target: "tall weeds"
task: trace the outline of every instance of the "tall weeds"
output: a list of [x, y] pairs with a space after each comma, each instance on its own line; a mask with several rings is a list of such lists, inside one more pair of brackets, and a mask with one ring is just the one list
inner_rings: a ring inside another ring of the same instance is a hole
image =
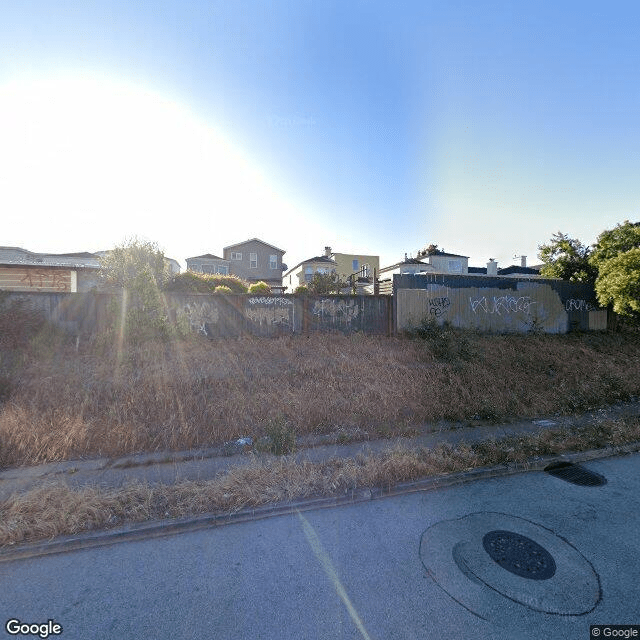
[[273, 424], [286, 424], [299, 435], [357, 428], [392, 436], [412, 426], [443, 419], [465, 421], [481, 418], [495, 420], [582, 410], [640, 395], [640, 340], [632, 334], [486, 336], [449, 330], [447, 336], [433, 339], [321, 335], [268, 339], [152, 341], [122, 347], [103, 340], [68, 344], [65, 340], [0, 343], [0, 465], [6, 466], [93, 456], [116, 456], [140, 451], [175, 450], [214, 445], [246, 435], [259, 440]]

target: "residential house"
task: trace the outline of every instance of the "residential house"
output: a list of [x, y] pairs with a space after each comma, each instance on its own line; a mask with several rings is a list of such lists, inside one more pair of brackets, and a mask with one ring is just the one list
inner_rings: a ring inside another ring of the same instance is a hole
[[282, 284], [289, 293], [293, 293], [298, 286], [307, 285], [313, 278], [316, 273], [326, 274], [338, 271], [336, 261], [326, 255], [314, 257], [301, 262], [284, 274]]
[[88, 291], [98, 286], [99, 255], [86, 252], [60, 254], [36, 253], [21, 248], [2, 246], [0, 250], [0, 290], [27, 292], [81, 292]]
[[277, 288], [282, 287], [282, 274], [287, 268], [282, 259], [285, 251], [256, 238], [255, 238], [229, 246], [223, 248], [223, 259], [229, 263], [229, 272], [251, 283], [262, 281], [271, 286]]
[[187, 269], [196, 273], [209, 274], [230, 275], [230, 263], [229, 261], [212, 254], [204, 254], [204, 255], [192, 257], [186, 259]]
[[380, 261], [379, 256], [372, 255], [340, 253], [332, 252], [331, 247], [325, 247], [325, 256], [329, 257], [334, 260], [337, 266], [336, 271], [342, 280], [348, 280], [353, 275], [373, 282], [373, 279], [380, 270]]

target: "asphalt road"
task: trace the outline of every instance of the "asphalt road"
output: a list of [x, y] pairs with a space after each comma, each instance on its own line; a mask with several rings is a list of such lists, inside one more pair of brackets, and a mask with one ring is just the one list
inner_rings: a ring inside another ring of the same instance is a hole
[[[6, 620], [17, 619], [24, 623], [46, 623], [49, 619], [62, 626], [61, 639], [142, 638], [325, 639], [330, 638], [589, 639], [592, 624], [640, 624], [640, 454], [588, 462], [584, 466], [603, 475], [608, 483], [599, 487], [579, 487], [541, 471], [472, 482], [455, 487], [207, 529], [200, 531], [49, 556], [0, 563], [0, 609], [4, 636], [11, 637], [5, 629]], [[554, 573], [541, 579], [517, 576], [493, 561], [484, 546], [487, 532], [508, 531], [516, 548], [527, 538], [535, 543], [528, 553], [530, 575], [552, 568]]]

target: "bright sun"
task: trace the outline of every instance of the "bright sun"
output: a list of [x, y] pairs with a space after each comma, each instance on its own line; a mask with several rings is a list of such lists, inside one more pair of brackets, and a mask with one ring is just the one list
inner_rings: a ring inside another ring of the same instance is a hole
[[[73, 77], [0, 86], [0, 208], [5, 218], [56, 221], [68, 232], [90, 220], [94, 221], [93, 232], [110, 238], [117, 226], [117, 239], [136, 234], [158, 238], [158, 232], [177, 218], [204, 221], [220, 234], [240, 220], [249, 223], [285, 212], [289, 205], [269, 187], [266, 179], [223, 137], [180, 105], [126, 84], [88, 78]], [[104, 241], [93, 242], [93, 250], [103, 247]], [[235, 235], [241, 240], [246, 231], [238, 230]]]

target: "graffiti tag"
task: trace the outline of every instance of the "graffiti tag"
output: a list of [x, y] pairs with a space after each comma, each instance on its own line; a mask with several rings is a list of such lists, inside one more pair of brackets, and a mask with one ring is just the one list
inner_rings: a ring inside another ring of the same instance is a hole
[[596, 308], [590, 303], [582, 299], [568, 299], [565, 304], [565, 309], [567, 312], [576, 311], [591, 311]]
[[340, 300], [322, 299], [314, 303], [313, 312], [314, 315], [323, 317], [326, 316], [330, 317], [334, 322], [343, 323], [348, 326], [359, 314], [359, 309], [357, 303], [352, 300]]
[[446, 297], [428, 298], [429, 313], [436, 318], [441, 317], [446, 311], [451, 304], [450, 298]]
[[254, 305], [263, 305], [276, 306], [274, 305], [288, 306], [293, 305], [293, 302], [289, 299], [281, 297], [253, 297], [248, 299], [249, 304]]
[[489, 314], [501, 315], [520, 312], [529, 313], [529, 309], [531, 305], [536, 304], [536, 301], [532, 301], [529, 296], [516, 297], [508, 296], [494, 296], [489, 300], [485, 296], [478, 298], [470, 297], [470, 305], [475, 314], [479, 310]]

